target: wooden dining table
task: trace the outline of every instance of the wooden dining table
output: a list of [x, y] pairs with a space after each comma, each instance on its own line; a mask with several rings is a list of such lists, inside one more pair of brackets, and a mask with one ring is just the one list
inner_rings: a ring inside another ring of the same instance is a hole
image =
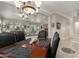
[[[29, 41], [25, 40], [24, 40], [20, 42], [18, 42], [9, 46], [2, 48], [0, 48], [0, 54], [0, 58], [18, 58], [16, 56], [8, 55], [6, 54], [8, 53], [5, 53], [1, 52], [1, 51], [10, 49], [19, 48], [19, 47], [22, 48], [32, 48], [34, 50], [28, 55], [29, 56], [25, 58], [46, 58], [47, 56], [48, 49], [50, 45], [50, 40], [48, 38], [47, 43], [48, 41], [48, 46], [46, 47], [41, 47], [39, 46], [39, 42], [37, 41], [32, 44], [29, 44]], [[27, 54], [27, 53], [26, 52], [26, 54]]]

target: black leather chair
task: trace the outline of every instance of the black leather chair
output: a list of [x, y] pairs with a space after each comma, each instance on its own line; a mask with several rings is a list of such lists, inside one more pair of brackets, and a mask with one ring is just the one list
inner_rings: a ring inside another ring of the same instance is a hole
[[17, 42], [21, 42], [19, 41], [25, 40], [25, 35], [23, 31], [15, 31], [15, 38], [16, 36], [15, 41]]
[[52, 45], [51, 50], [51, 57], [54, 58], [55, 58], [57, 50], [59, 44], [60, 38], [58, 32], [55, 32], [54, 36], [53, 37]]
[[47, 41], [49, 41], [45, 39], [47, 39], [47, 32], [45, 30], [41, 30], [38, 35], [39, 43], [39, 47], [43, 48], [47, 48], [49, 44]]
[[39, 41], [44, 40], [46, 40], [46, 31], [43, 30], [39, 32], [38, 37]]
[[0, 48], [10, 45], [15, 43], [15, 38], [14, 34], [5, 32], [6, 33], [1, 33], [0, 36]]
[[23, 31], [15, 31], [11, 32], [4, 32], [0, 34], [0, 48], [7, 46], [8, 46], [17, 42], [19, 42], [23, 40], [25, 40], [25, 35]]

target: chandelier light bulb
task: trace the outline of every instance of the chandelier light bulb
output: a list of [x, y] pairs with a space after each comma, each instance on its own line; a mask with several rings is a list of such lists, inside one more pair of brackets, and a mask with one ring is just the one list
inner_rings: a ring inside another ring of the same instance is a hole
[[36, 8], [36, 14], [38, 12], [38, 8]]
[[35, 1], [35, 5], [38, 7], [40, 7], [41, 3], [41, 1]]
[[16, 7], [19, 8], [21, 7], [22, 3], [21, 1], [14, 1]]

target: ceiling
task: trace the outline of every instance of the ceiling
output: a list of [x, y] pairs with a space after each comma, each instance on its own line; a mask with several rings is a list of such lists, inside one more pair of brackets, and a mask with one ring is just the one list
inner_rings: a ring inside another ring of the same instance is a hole
[[79, 1], [43, 1], [43, 3], [42, 8], [51, 13], [54, 12], [58, 12], [68, 17], [72, 17], [76, 15], [77, 15], [77, 13], [79, 9]]
[[[32, 18], [36, 17], [36, 19], [45, 20], [47, 21], [47, 15], [46, 17], [45, 13], [48, 14], [48, 15], [54, 13], [52, 12], [56, 12], [62, 14], [62, 15], [70, 18], [71, 17], [73, 17], [77, 15], [79, 8], [79, 1], [42, 1], [41, 10], [42, 11], [44, 12], [38, 14], [38, 17], [37, 14], [29, 17], [28, 18], [32, 17], [30, 18], [34, 19]], [[18, 12], [12, 1], [8, 1], [2, 2], [4, 1], [0, 1], [0, 15], [6, 17], [4, 18], [15, 19], [23, 19], [17, 15], [18, 13]], [[39, 20], [38, 22], [40, 22]], [[39, 12], [40, 12], [40, 11], [39, 10]], [[40, 19], [40, 18], [41, 18], [42, 19]]]
[[0, 16], [6, 19], [6, 20], [10, 19], [11, 20], [24, 20], [34, 22], [32, 21], [40, 23], [45, 22], [48, 20], [48, 16], [44, 14], [40, 13], [34, 14], [27, 17], [27, 15], [25, 19], [23, 19], [21, 15], [23, 14], [17, 10], [13, 2], [11, 1], [6, 2], [8, 1], [0, 1]]

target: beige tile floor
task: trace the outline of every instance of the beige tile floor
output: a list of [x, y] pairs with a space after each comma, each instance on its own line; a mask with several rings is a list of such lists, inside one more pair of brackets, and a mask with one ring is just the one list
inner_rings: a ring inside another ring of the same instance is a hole
[[[79, 43], [77, 42], [78, 43], [75, 42], [71, 39], [67, 39], [69, 38], [60, 40], [59, 46], [57, 51], [56, 58], [79, 58]], [[74, 54], [70, 54], [66, 53], [61, 50], [63, 47], [68, 48], [69, 48], [75, 51], [75, 53]]]

